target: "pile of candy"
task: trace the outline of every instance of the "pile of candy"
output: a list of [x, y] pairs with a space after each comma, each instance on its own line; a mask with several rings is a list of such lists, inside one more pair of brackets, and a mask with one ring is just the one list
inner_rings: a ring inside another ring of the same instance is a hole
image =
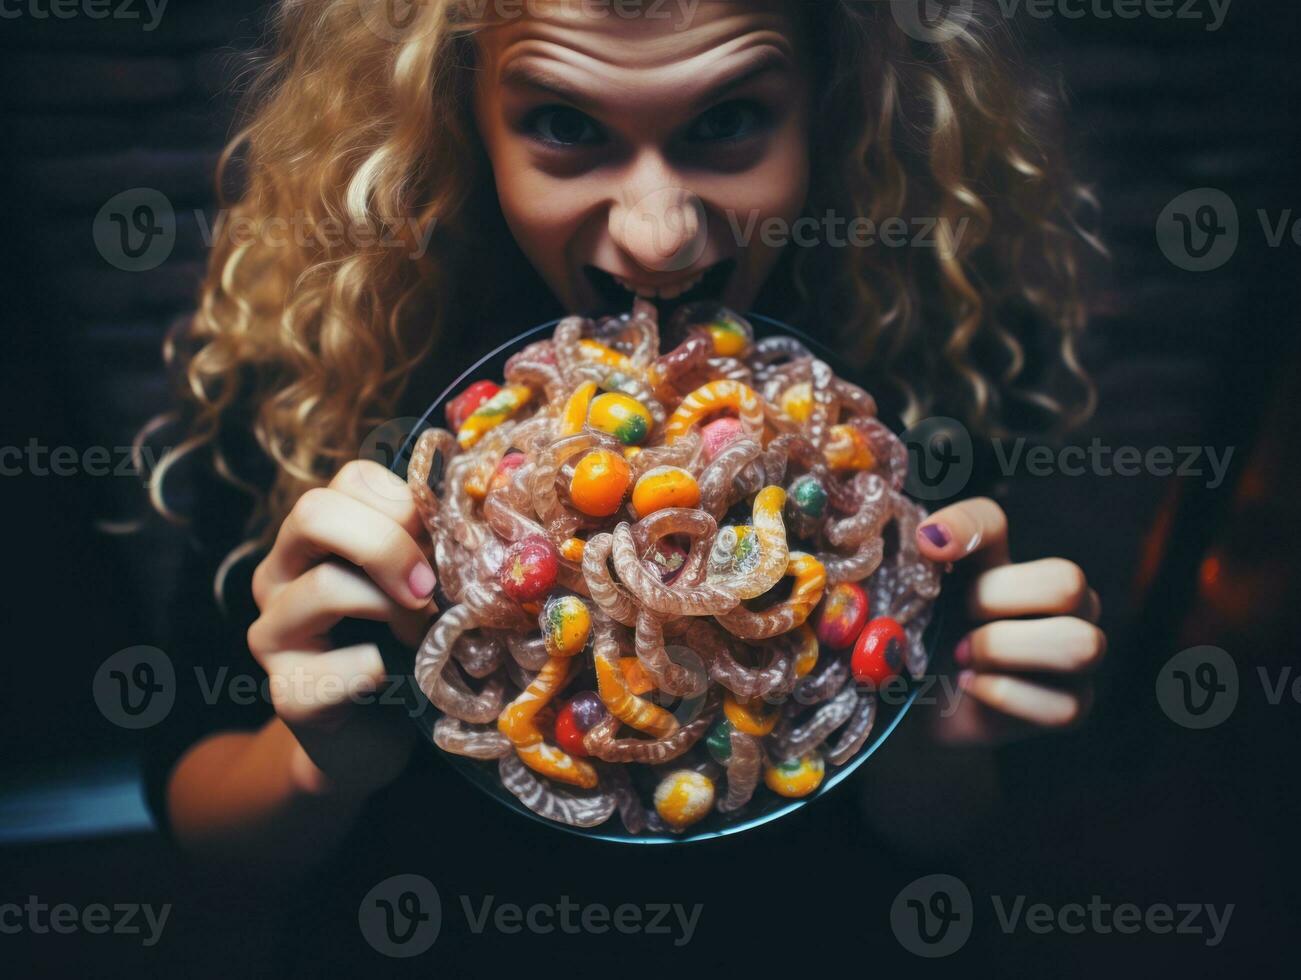
[[599, 320], [567, 317], [549, 339], [531, 344], [507, 361], [504, 385], [477, 381], [445, 406], [449, 428], [424, 431], [411, 457], [409, 481], [429, 533], [444, 605], [415, 656], [415, 676], [422, 691], [441, 712], [433, 738], [444, 751], [496, 761], [503, 785], [535, 813], [569, 825], [596, 826], [618, 811], [628, 833], [680, 831], [716, 811], [734, 816], [750, 804], [760, 782], [781, 797], [802, 797], [817, 790], [828, 766], [842, 766], [862, 748], [872, 728], [880, 686], [906, 671], [918, 677], [927, 665], [921, 640], [942, 571], [917, 552], [914, 531], [925, 512], [901, 494], [908, 464], [905, 447], [876, 416], [876, 402], [787, 335], [756, 340], [750, 323], [717, 304], [696, 304], [679, 309], [664, 333], [681, 341], [662, 356], [655, 309], [639, 300], [629, 314]]

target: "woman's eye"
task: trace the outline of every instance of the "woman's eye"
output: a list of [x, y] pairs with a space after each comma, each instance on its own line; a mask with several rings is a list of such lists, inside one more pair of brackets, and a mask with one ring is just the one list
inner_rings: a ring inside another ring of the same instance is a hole
[[766, 113], [763, 107], [753, 102], [736, 100], [717, 105], [703, 113], [695, 122], [688, 134], [688, 140], [699, 142], [718, 142], [739, 140], [751, 135], [766, 121]]
[[525, 131], [545, 142], [556, 145], [567, 146], [589, 145], [601, 142], [602, 134], [592, 119], [578, 110], [562, 106], [550, 106], [537, 109], [525, 120]]

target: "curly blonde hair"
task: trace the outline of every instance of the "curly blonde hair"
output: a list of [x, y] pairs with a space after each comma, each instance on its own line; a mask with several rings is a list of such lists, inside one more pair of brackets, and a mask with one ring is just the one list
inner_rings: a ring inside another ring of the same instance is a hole
[[[482, 0], [425, 0], [401, 29], [379, 29], [372, 15], [383, 0], [281, 0], [272, 16], [273, 44], [259, 65], [247, 122], [221, 157], [218, 187], [237, 163], [243, 191], [225, 207], [226, 224], [251, 233], [220, 236], [213, 249], [197, 313], [167, 339], [164, 355], [179, 381], [179, 409], [165, 421], [183, 425], [186, 439], [163, 455], [150, 480], [151, 500], [167, 516], [163, 479], [179, 460], [204, 448], [218, 472], [255, 499], [246, 545], [267, 544], [292, 505], [307, 488], [325, 484], [379, 422], [393, 417], [412, 371], [442, 343], [468, 289], [483, 288], [470, 264], [501, 253], [485, 237], [505, 231], [473, 124], [470, 89]], [[948, 40], [919, 41], [900, 28], [888, 3], [854, 0], [799, 0], [800, 15], [818, 52], [809, 214], [932, 220], [939, 233], [933, 248], [805, 248], [788, 251], [775, 272], [801, 300], [792, 320], [831, 339], [878, 384], [898, 387], [906, 423], [940, 407], [983, 432], [1003, 429], [1012, 403], [1033, 407], [1041, 428], [1069, 426], [1092, 410], [1092, 387], [1077, 360], [1076, 343], [1085, 322], [1078, 263], [1090, 239], [1074, 218], [1090, 200], [1065, 167], [1056, 94], [1026, 77], [1009, 28], [992, 3]], [[223, 456], [220, 435], [236, 416], [249, 427], [276, 471], [270, 487], [248, 485]], [[293, 239], [265, 234], [275, 222], [301, 229]]]

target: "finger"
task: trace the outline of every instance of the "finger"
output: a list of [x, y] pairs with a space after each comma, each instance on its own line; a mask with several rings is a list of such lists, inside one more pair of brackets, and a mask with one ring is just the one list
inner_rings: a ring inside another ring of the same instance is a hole
[[321, 653], [294, 651], [278, 652], [266, 658], [269, 691], [276, 713], [292, 730], [335, 731], [344, 724], [352, 708], [378, 690], [385, 676], [385, 667], [378, 649], [374, 644], [362, 644]]
[[432, 569], [411, 534], [387, 515], [339, 491], [319, 487], [305, 492], [286, 517], [269, 555], [254, 573], [254, 591], [260, 610], [285, 586], [322, 559], [338, 556], [363, 569], [388, 595], [411, 609], [427, 605], [436, 581]]
[[359, 459], [344, 464], [330, 484], [330, 488], [339, 491], [384, 514], [397, 523], [419, 542], [424, 535], [423, 524], [413, 496], [405, 481], [380, 463], [371, 460]]
[[959, 674], [959, 686], [963, 692], [990, 708], [1009, 716], [1041, 727], [1054, 728], [1066, 728], [1079, 723], [1086, 715], [1091, 703], [1091, 690], [1068, 691], [1048, 687], [1013, 676], [964, 671]]
[[997, 746], [1034, 734], [1037, 730], [1036, 726], [1020, 719], [1013, 718], [959, 692], [955, 703], [940, 710], [932, 719], [934, 736], [943, 744]]
[[939, 562], [958, 561], [970, 555], [979, 553], [982, 567], [990, 567], [1006, 564], [1009, 560], [1007, 519], [1003, 509], [992, 499], [982, 497], [963, 501], [942, 509], [929, 517], [917, 527], [916, 538], [921, 552], [926, 558]]
[[1022, 563], [1001, 565], [982, 572], [973, 579], [967, 598], [967, 609], [971, 618], [979, 622], [1028, 615], [1077, 615], [1088, 601], [1090, 591], [1084, 572], [1074, 563], [1062, 558], [1048, 558]]
[[1077, 674], [1093, 671], [1106, 653], [1106, 636], [1098, 627], [1075, 617], [1062, 616], [1032, 620], [1005, 620], [985, 625], [971, 632], [959, 643], [953, 655], [960, 668], [972, 667], [979, 671], [1044, 672], [1062, 674]]
[[1099, 596], [1095, 589], [1089, 588], [1088, 593], [1080, 607], [1074, 614], [1088, 622], [1096, 624], [1101, 621], [1102, 608]]
[[326, 561], [309, 569], [282, 589], [248, 631], [248, 643], [251, 652], [259, 659], [281, 650], [324, 651], [330, 648], [329, 631], [345, 617], [391, 623], [397, 636], [412, 646], [417, 642], [427, 616], [420, 610], [410, 610], [394, 601], [357, 567], [337, 561]]

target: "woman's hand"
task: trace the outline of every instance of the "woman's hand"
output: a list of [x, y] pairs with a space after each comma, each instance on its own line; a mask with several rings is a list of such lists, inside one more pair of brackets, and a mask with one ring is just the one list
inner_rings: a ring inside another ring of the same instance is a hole
[[995, 501], [978, 497], [940, 510], [918, 526], [917, 539], [923, 555], [938, 562], [965, 562], [973, 567], [967, 598], [967, 614], [978, 625], [959, 641], [953, 656], [959, 668], [958, 687], [964, 694], [957, 708], [939, 720], [939, 736], [946, 741], [995, 743], [1038, 728], [1061, 729], [1077, 724], [1091, 708], [1092, 688], [1089, 675], [1106, 651], [1106, 636], [1097, 626], [1101, 602], [1079, 567], [1064, 558], [1049, 558], [1017, 564], [1010, 563], [1006, 514]]
[[331, 650], [328, 633], [345, 616], [385, 622], [399, 639], [413, 646], [419, 642], [430, 614], [435, 576], [417, 541], [422, 526], [407, 484], [376, 462], [360, 460], [346, 464], [328, 487], [306, 491], [287, 516], [270, 551], [253, 573], [253, 595], [261, 614], [248, 631], [249, 649], [268, 674], [275, 711], [297, 740], [300, 749], [290, 761], [296, 785], [310, 793], [339, 792], [363, 796], [392, 780], [403, 769], [412, 743], [412, 726], [363, 702], [372, 701], [386, 674], [379, 650], [373, 643]]

